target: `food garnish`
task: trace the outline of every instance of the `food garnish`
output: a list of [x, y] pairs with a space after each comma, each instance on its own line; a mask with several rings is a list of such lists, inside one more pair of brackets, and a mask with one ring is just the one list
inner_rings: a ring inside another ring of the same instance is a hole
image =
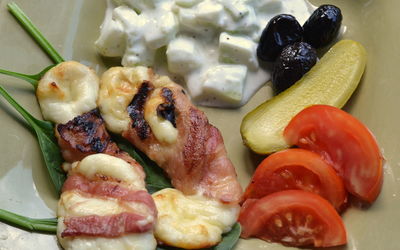
[[8, 75], [14, 77], [24, 80], [32, 84], [32, 85], [36, 90], [39, 81], [47, 71], [53, 67], [55, 66], [53, 65], [51, 65], [47, 67], [40, 72], [36, 74], [31, 75], [14, 72], [2, 69], [0, 69], [0, 74]]
[[304, 33], [304, 41], [310, 44], [317, 49], [326, 46], [334, 40], [337, 36], [339, 32], [341, 25], [342, 19], [342, 15], [341, 10], [337, 7], [333, 5], [320, 5], [311, 15], [308, 20], [304, 23], [303, 27]]
[[101, 78], [101, 83], [98, 101], [100, 111], [109, 130], [122, 136], [159, 165], [171, 179], [172, 185], [186, 195], [201, 194], [224, 203], [238, 204], [242, 191], [233, 166], [227, 155], [221, 134], [218, 129], [211, 125], [203, 112], [193, 105], [183, 88], [166, 77], [157, 75], [150, 68], [137, 66], [133, 68], [127, 67], [113, 67], [106, 71]]
[[[280, 13], [286, 13], [294, 15], [303, 22], [308, 18], [313, 8], [306, 0], [277, 0], [271, 1], [221, 0], [183, 1], [166, 0], [157, 2], [149, 1], [140, 2], [134, 1], [120, 0], [118, 1], [109, 1], [104, 20], [100, 28], [100, 35], [95, 44], [98, 51], [101, 55], [108, 57], [120, 57], [122, 65], [127, 67], [142, 66], [150, 66], [157, 72], [167, 73], [171, 78], [184, 80], [189, 94], [194, 103], [206, 106], [219, 107], [239, 107], [247, 103], [260, 87], [270, 79], [270, 70], [260, 66], [256, 56], [257, 46], [262, 30], [273, 16]], [[283, 30], [281, 34], [288, 35]], [[297, 27], [302, 30], [301, 24]]]
[[310, 192], [299, 190], [287, 190], [274, 193], [266, 196], [260, 199], [250, 199], [245, 202], [240, 213], [239, 220], [243, 230], [241, 236], [242, 238], [257, 237], [270, 242], [278, 242], [290, 246], [303, 246], [326, 247], [336, 246], [346, 244], [347, 241], [346, 232], [342, 219], [334, 208], [329, 202], [318, 195]]
[[301, 42], [303, 34], [303, 28], [299, 23], [294, 16], [286, 14], [280, 14], [271, 19], [263, 31], [261, 35], [259, 43], [257, 49], [257, 54], [258, 58], [264, 61], [270, 62], [274, 62], [277, 58], [283, 49], [288, 45], [293, 44], [297, 42]]
[[55, 63], [60, 63], [64, 61], [64, 60], [54, 48], [41, 33], [39, 30], [32, 22], [29, 18], [16, 3], [12, 2], [8, 4], [7, 5], [7, 6], [9, 10], [12, 14], [19, 22], [23, 27], [30, 35], [52, 60]]
[[295, 145], [315, 152], [321, 155], [327, 162], [333, 166], [338, 173], [343, 179], [347, 190], [352, 194], [362, 200], [371, 203], [376, 200], [381, 190], [383, 179], [383, 158], [375, 138], [368, 128], [355, 118], [346, 112], [334, 107], [325, 105], [315, 105], [301, 111], [290, 121], [284, 132], [284, 137], [289, 145]]
[[[235, 227], [234, 225], [235, 230], [233, 230], [227, 234], [224, 234], [225, 238], [222, 240], [221, 245], [216, 246], [215, 249], [229, 249], [234, 245], [237, 240], [240, 233], [240, 225], [239, 227], [237, 223]], [[165, 111], [160, 111], [161, 114], [165, 114], [162, 116], [166, 118], [166, 119], [170, 119], [167, 110], [163, 110]], [[154, 185], [155, 188], [158, 188], [157, 185]], [[51, 125], [53, 124], [48, 123]], [[70, 222], [69, 220], [68, 223]]]
[[274, 68], [272, 74], [272, 85], [275, 92], [279, 93], [285, 90], [291, 86], [300, 79], [306, 73], [314, 66], [317, 61], [317, 54], [315, 49], [311, 47], [308, 43], [303, 42], [299, 42], [287, 46], [283, 49], [274, 65]]
[[35, 133], [37, 137], [44, 161], [53, 184], [56, 191], [59, 194], [66, 177], [64, 172], [60, 167], [63, 161], [56, 139], [54, 135], [53, 126], [50, 122], [46, 121], [39, 120], [35, 118], [21, 106], [7, 93], [5, 89], [0, 86], [0, 93], [21, 115], [27, 122], [31, 128]]
[[290, 88], [262, 104], [245, 116], [241, 125], [241, 133], [244, 143], [255, 152], [261, 154], [267, 154], [290, 147], [283, 138], [283, 131], [286, 126], [293, 117], [304, 108], [314, 104], [325, 104], [340, 107], [344, 105], [358, 85], [365, 68], [366, 62], [366, 52], [364, 48], [360, 43], [349, 40], [342, 40], [333, 46], [316, 64], [312, 69]]
[[243, 197], [243, 201], [250, 199], [258, 199], [275, 192], [292, 189], [303, 190], [317, 194], [329, 201], [335, 208], [338, 212], [342, 211], [347, 201], [347, 194], [342, 180], [337, 174], [331, 165], [326, 162], [317, 154], [308, 150], [300, 149], [288, 149], [273, 154], [269, 156], [261, 162], [254, 173], [250, 183], [246, 189]]
[[42, 219], [38, 219], [30, 218], [13, 213], [2, 209], [0, 209], [0, 221], [6, 222], [12, 225], [28, 231], [37, 232], [48, 233], [55, 234], [57, 229], [57, 218]]

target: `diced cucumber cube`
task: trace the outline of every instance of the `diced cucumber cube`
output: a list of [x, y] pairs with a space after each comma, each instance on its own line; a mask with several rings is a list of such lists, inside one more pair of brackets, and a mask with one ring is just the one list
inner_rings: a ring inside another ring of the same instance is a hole
[[282, 7], [282, 1], [278, 0], [258, 0], [257, 6], [258, 10], [263, 12], [270, 13], [279, 13]]
[[175, 4], [183, 7], [191, 7], [200, 2], [202, 0], [175, 0]]
[[196, 18], [199, 23], [211, 24], [212, 25], [218, 27], [222, 26], [223, 22], [222, 16], [224, 12], [224, 9], [222, 5], [214, 2], [209, 2], [205, 1], [203, 2], [202, 2], [196, 6], [195, 14]]
[[167, 54], [168, 69], [173, 73], [180, 74], [184, 74], [200, 67], [203, 57], [201, 53], [199, 46], [195, 40], [191, 38], [182, 36], [175, 39], [170, 42], [167, 48], [166, 54]]
[[152, 25], [153, 29], [149, 29], [145, 34], [145, 40], [149, 48], [153, 49], [157, 49], [168, 44], [175, 36], [178, 30], [178, 22], [174, 14], [169, 12], [164, 15], [160, 17], [156, 24]]
[[239, 20], [248, 14], [249, 10], [249, 9], [243, 2], [243, 0], [219, 0], [232, 16], [235, 20]]
[[247, 67], [243, 65], [229, 65], [222, 64], [213, 67], [207, 70], [204, 76], [203, 89], [204, 93], [211, 96], [233, 104], [237, 104], [241, 102], [243, 93], [244, 84], [246, 80], [247, 72]]
[[111, 9], [107, 9], [105, 18], [100, 28], [100, 37], [96, 40], [95, 44], [96, 48], [101, 55], [109, 57], [119, 57], [123, 56], [126, 47], [126, 43], [125, 32], [123, 26], [121, 22], [113, 18], [113, 12]]
[[128, 39], [128, 46], [122, 59], [122, 65], [131, 67], [136, 66], [153, 66], [154, 62], [155, 50], [152, 50], [147, 47], [145, 41], [142, 39], [139, 40], [135, 39]]
[[224, 32], [220, 34], [219, 43], [219, 60], [222, 62], [227, 63], [242, 64], [247, 65], [250, 69], [254, 71], [258, 69], [258, 61], [256, 56], [256, 52], [257, 44], [251, 40], [247, 38], [240, 36], [229, 35], [228, 33]]

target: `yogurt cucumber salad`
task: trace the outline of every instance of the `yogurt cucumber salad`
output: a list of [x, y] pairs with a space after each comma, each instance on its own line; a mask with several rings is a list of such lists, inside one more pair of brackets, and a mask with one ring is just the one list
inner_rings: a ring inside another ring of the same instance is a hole
[[257, 90], [271, 78], [271, 71], [257, 59], [256, 52], [261, 33], [271, 18], [281, 13], [292, 14], [301, 23], [305, 22], [315, 8], [305, 0], [143, 0], [108, 0], [108, 6], [98, 39], [95, 44], [99, 53], [106, 57], [122, 57], [122, 66], [147, 66], [151, 67], [160, 74], [167, 74], [185, 86], [194, 102], [199, 105], [218, 107], [239, 107], [247, 103]]

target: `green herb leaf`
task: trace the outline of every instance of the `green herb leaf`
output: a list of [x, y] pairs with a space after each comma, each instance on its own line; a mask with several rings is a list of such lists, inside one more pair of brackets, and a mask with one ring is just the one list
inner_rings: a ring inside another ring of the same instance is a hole
[[39, 80], [42, 78], [45, 73], [53, 67], [56, 65], [52, 65], [47, 67], [46, 68], [37, 74], [31, 75], [24, 74], [16, 72], [8, 71], [9, 70], [0, 69], [0, 74], [2, 74], [18, 78], [26, 81], [32, 84], [32, 86], [36, 89], [38, 85]]
[[54, 129], [52, 123], [36, 119], [23, 108], [9, 95], [5, 89], [0, 86], [0, 94], [20, 113], [34, 131], [36, 133], [40, 148], [49, 174], [57, 193], [61, 193], [61, 189], [64, 182], [66, 178], [65, 174], [61, 167], [63, 161], [58, 144], [54, 135]]
[[4, 222], [13, 226], [16, 226], [22, 229], [30, 231], [41, 232], [47, 233], [56, 234], [57, 228], [57, 218], [43, 219], [35, 219], [19, 215], [2, 209], [0, 209], [0, 221]]
[[[231, 231], [223, 235], [222, 241], [217, 245], [213, 247], [202, 249], [205, 250], [229, 250], [233, 249], [239, 239], [241, 232], [241, 227], [239, 223], [237, 223], [232, 227]], [[180, 248], [178, 248], [166, 246], [159, 246], [158, 245], [157, 250], [183, 250]]]
[[165, 188], [171, 188], [172, 186], [170, 181], [165, 175], [163, 171], [156, 163], [149, 159], [146, 155], [139, 151], [134, 149], [131, 143], [119, 136], [114, 135], [113, 138], [116, 142], [119, 148], [125, 151], [139, 163], [143, 168], [146, 174], [146, 187], [149, 193], [153, 193]]
[[233, 249], [239, 239], [241, 232], [241, 227], [239, 223], [237, 223], [233, 226], [231, 231], [223, 235], [223, 238], [221, 242], [216, 246], [210, 249], [217, 250], [229, 250]]
[[64, 60], [58, 53], [54, 48], [45, 38], [41, 33], [37, 27], [36, 27], [22, 10], [16, 3], [12, 2], [7, 5], [7, 6], [9, 10], [20, 23], [24, 28], [35, 40], [48, 55], [56, 64], [63, 62]]

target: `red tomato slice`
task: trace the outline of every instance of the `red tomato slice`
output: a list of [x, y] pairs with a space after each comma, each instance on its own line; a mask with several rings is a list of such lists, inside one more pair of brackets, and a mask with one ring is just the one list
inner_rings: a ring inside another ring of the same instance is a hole
[[291, 189], [298, 189], [315, 193], [325, 198], [339, 211], [340, 211], [347, 200], [347, 194], [342, 179], [336, 173], [334, 169], [317, 154], [308, 150], [300, 149], [289, 149], [272, 154], [260, 163], [255, 172], [249, 185], [244, 193], [243, 200], [251, 198], [258, 199], [275, 192]]
[[345, 228], [341, 218], [330, 203], [318, 195], [308, 192], [300, 190], [287, 190], [271, 194], [260, 199], [250, 199], [245, 202], [241, 210], [238, 220], [242, 227], [241, 238], [248, 238], [253, 236], [271, 242], [279, 242], [286, 245], [293, 246], [304, 246], [327, 247], [346, 244], [347, 241]]
[[383, 180], [382, 166], [383, 158], [376, 141], [374, 137], [367, 127], [351, 115], [335, 107], [324, 105], [316, 105], [305, 109], [295, 116], [289, 123], [284, 132], [284, 136], [288, 143], [303, 148], [311, 150], [319, 154], [336, 169], [339, 175], [343, 177], [347, 191], [363, 200], [371, 203], [376, 199], [380, 192]]

